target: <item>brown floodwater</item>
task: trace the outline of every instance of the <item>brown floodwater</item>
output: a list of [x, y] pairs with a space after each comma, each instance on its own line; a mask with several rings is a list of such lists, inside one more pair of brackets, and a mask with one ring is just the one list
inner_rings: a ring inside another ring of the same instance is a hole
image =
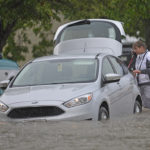
[[0, 121], [0, 150], [150, 150], [150, 110], [144, 110], [142, 114], [138, 115], [134, 115], [122, 118], [111, 119], [111, 120], [105, 122], [89, 121], [60, 121], [52, 122], [50, 121], [24, 122], [15, 123]]

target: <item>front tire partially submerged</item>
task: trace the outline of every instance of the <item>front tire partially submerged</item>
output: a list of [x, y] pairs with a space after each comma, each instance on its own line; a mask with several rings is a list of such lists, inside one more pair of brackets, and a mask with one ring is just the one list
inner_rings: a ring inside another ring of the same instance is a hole
[[134, 108], [133, 113], [136, 114], [140, 114], [142, 111], [142, 102], [141, 102], [138, 100], [136, 100], [134, 106]]
[[99, 121], [108, 120], [109, 118], [109, 113], [107, 109], [103, 106], [101, 106], [99, 110], [98, 122]]

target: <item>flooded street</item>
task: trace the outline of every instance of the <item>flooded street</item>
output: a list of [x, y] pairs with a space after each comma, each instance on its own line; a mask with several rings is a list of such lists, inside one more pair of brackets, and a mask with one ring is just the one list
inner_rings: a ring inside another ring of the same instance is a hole
[[133, 115], [129, 117], [122, 118], [118, 118], [104, 122], [84, 121], [74, 122], [70, 121], [50, 122], [41, 121], [35, 122], [16, 123], [4, 122], [0, 121], [0, 150], [150, 150], [150, 110], [144, 110], [142, 114], [138, 115]]

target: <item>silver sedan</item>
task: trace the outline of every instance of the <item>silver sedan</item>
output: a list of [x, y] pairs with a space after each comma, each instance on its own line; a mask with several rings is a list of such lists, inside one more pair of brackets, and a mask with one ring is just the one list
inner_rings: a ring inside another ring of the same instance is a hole
[[15, 78], [8, 83], [8, 80], [0, 83], [0, 87], [7, 88], [3, 94], [0, 98], [0, 118], [17, 121], [24, 120], [37, 120], [41, 119], [48, 120], [99, 120], [123, 116], [135, 113], [140, 113], [142, 110], [142, 103], [140, 93], [136, 84], [136, 82], [132, 74], [128, 70], [126, 66], [117, 58], [111, 55], [100, 53], [102, 54], [91, 54], [68, 56], [50, 56], [38, 58], [30, 62], [19, 72]]

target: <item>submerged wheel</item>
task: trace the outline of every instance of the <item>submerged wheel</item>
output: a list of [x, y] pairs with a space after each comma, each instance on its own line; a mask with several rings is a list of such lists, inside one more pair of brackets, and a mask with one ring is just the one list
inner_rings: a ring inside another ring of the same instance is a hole
[[139, 101], [136, 100], [134, 106], [134, 112], [133, 110], [134, 114], [140, 114], [142, 111], [142, 106]]
[[99, 115], [98, 120], [100, 121], [104, 120], [108, 120], [109, 118], [109, 114], [107, 109], [103, 106], [101, 106], [99, 110]]

